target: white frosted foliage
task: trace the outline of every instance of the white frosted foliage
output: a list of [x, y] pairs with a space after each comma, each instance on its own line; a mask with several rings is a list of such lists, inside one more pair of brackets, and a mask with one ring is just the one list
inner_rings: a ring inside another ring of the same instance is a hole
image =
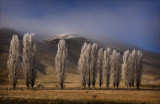
[[57, 53], [55, 59], [55, 66], [57, 74], [58, 82], [62, 89], [63, 89], [64, 85], [63, 84], [65, 80], [66, 74], [66, 67], [68, 55], [68, 49], [66, 48], [66, 44], [65, 40], [61, 39], [63, 40], [60, 40], [58, 44], [58, 48]]
[[139, 50], [138, 49], [137, 56], [137, 60], [136, 58], [137, 62], [137, 66], [135, 72], [135, 80], [137, 89], [139, 89], [140, 83], [141, 83], [142, 75], [142, 57], [143, 55], [141, 51]]
[[113, 84], [114, 88], [116, 86], [118, 89], [119, 85], [121, 78], [121, 65], [120, 61], [121, 63], [120, 57], [120, 53], [117, 53], [116, 50], [113, 50], [113, 52], [111, 56], [111, 64], [112, 76]]
[[129, 79], [128, 66], [128, 60], [129, 54], [129, 50], [128, 50], [124, 52], [123, 58], [122, 71], [122, 77], [125, 84], [126, 85], [128, 85], [128, 79], [129, 81], [128, 77]]
[[34, 39], [33, 39], [35, 34], [34, 33], [28, 34], [30, 33], [26, 33], [25, 35], [24, 33], [23, 42], [23, 47], [24, 45], [23, 50], [23, 57], [22, 55], [23, 61], [23, 66], [25, 79], [27, 88], [29, 88], [29, 86], [30, 84], [32, 88], [33, 88], [36, 78], [36, 67], [37, 63], [36, 58], [36, 45]]
[[84, 53], [86, 61], [85, 59], [85, 62], [86, 66], [85, 64], [86, 68], [85, 68], [87, 71], [87, 77], [86, 75], [87, 79], [87, 83], [90, 88], [91, 82], [91, 71], [90, 67], [91, 57], [90, 52], [91, 54], [91, 44], [88, 44], [88, 45]]
[[103, 67], [102, 69], [103, 61], [103, 48], [100, 48], [98, 52], [97, 66], [98, 71], [99, 75], [99, 84], [100, 88], [101, 88], [103, 81]]
[[78, 62], [78, 66], [77, 67], [80, 73], [81, 79], [81, 84], [85, 89], [86, 86], [86, 82], [87, 84], [86, 80], [87, 82], [87, 76], [86, 63], [85, 64], [86, 60], [85, 50], [87, 49], [88, 43], [87, 45], [86, 41], [82, 47], [80, 57]]
[[92, 45], [91, 53], [90, 57], [91, 55], [90, 60], [91, 62], [90, 63], [91, 77], [91, 83], [94, 89], [95, 86], [97, 74], [97, 59], [98, 49], [98, 45], [95, 43]]
[[17, 76], [18, 72], [17, 74], [18, 67], [18, 63], [20, 54], [19, 47], [19, 40], [17, 36], [18, 35], [13, 35], [12, 39], [10, 43], [9, 56], [9, 58], [7, 62], [7, 68], [9, 72], [9, 75], [8, 76], [14, 89], [16, 88], [17, 80]]
[[110, 48], [106, 48], [108, 49], [104, 51], [103, 62], [103, 67], [104, 75], [106, 83], [107, 89], [109, 87], [110, 79], [111, 63], [110, 61], [111, 59], [111, 55], [110, 50], [111, 52]]
[[136, 84], [137, 90], [139, 87], [141, 82], [142, 70], [142, 53], [139, 49], [138, 51], [134, 50], [133, 50], [130, 54], [128, 50], [124, 52], [123, 58], [123, 62], [122, 67], [123, 72], [122, 76], [123, 74], [123, 79], [125, 83], [125, 84], [128, 88], [128, 86], [132, 87], [130, 86], [134, 87], [135, 82]]

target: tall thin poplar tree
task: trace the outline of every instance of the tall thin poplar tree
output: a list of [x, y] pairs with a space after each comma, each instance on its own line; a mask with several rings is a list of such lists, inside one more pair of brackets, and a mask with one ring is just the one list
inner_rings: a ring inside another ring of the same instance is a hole
[[65, 40], [60, 40], [58, 44], [58, 48], [56, 57], [55, 58], [55, 65], [57, 74], [58, 82], [62, 89], [64, 88], [64, 83], [66, 75], [66, 69], [68, 54], [68, 49], [66, 48], [66, 44]]
[[82, 47], [80, 57], [78, 62], [78, 66], [77, 67], [80, 73], [81, 79], [81, 84], [83, 87], [84, 89], [86, 87], [87, 77], [87, 73], [85, 61], [86, 61], [85, 52], [86, 48], [87, 50], [88, 43], [87, 45], [86, 41]]
[[29, 88], [29, 85], [31, 85], [32, 89], [33, 89], [36, 78], [36, 68], [37, 64], [36, 57], [36, 45], [34, 39], [33, 39], [35, 34], [31, 33], [32, 34], [26, 33], [23, 38], [23, 46], [24, 44], [23, 51], [23, 57], [22, 55], [23, 60], [23, 64], [22, 64], [23, 66], [25, 79], [27, 88]]
[[16, 89], [17, 79], [18, 62], [20, 54], [20, 52], [19, 47], [20, 49], [19, 44], [19, 40], [17, 35], [13, 35], [12, 39], [10, 43], [9, 56], [9, 58], [7, 62], [7, 67], [9, 71], [9, 75], [8, 76], [14, 89]]
[[103, 48], [100, 48], [98, 52], [97, 66], [97, 67], [99, 74], [99, 84], [100, 88], [101, 88], [103, 81], [103, 67], [102, 69], [103, 61]]
[[91, 76], [91, 83], [93, 87], [94, 90], [96, 81], [97, 73], [97, 58], [98, 50], [98, 46], [95, 42], [92, 46], [91, 53], [91, 57], [90, 62], [91, 60], [90, 64]]
[[110, 63], [111, 59], [110, 48], [106, 48], [108, 49], [104, 51], [104, 55], [103, 58], [104, 56], [103, 63], [103, 70], [105, 74], [105, 78], [107, 89], [109, 87], [110, 79], [111, 63], [111, 61]]

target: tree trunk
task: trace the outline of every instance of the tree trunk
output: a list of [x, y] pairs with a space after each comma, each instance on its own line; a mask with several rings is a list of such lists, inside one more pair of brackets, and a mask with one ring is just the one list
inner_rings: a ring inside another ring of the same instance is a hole
[[15, 84], [13, 87], [14, 91], [16, 88]]
[[93, 91], [95, 88], [95, 86], [93, 86]]

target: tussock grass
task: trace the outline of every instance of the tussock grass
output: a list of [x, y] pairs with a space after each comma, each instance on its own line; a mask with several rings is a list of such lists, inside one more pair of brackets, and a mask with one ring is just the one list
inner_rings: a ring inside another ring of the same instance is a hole
[[10, 101], [11, 99], [11, 101], [15, 99], [17, 102], [22, 102], [23, 100], [27, 102], [31, 100], [31, 101], [37, 99], [37, 103], [40, 101], [53, 102], [57, 100], [61, 102], [62, 101], [79, 103], [82, 102], [82, 103], [87, 102], [102, 102], [102, 103], [106, 102], [118, 104], [121, 103], [150, 103], [159, 104], [160, 102], [160, 91], [158, 90], [155, 91], [151, 90], [68, 90], [48, 90], [33, 90], [29, 89], [20, 90], [22, 89], [12, 90], [13, 89], [7, 90], [2, 90], [1, 88], [0, 92], [1, 102], [3, 99], [7, 99]]

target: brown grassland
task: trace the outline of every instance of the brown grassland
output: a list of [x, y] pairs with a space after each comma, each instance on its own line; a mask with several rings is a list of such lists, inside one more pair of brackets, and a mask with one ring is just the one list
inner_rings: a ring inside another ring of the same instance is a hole
[[[79, 74], [67, 73], [66, 77], [65, 86], [64, 90], [61, 90], [57, 85], [57, 80], [55, 71], [52, 67], [48, 66], [46, 66], [46, 72], [47, 73], [43, 74], [39, 72], [37, 74], [37, 78], [36, 82], [35, 87], [34, 89], [26, 89], [24, 79], [19, 76], [20, 78], [18, 81], [16, 90], [13, 90], [11, 86], [7, 77], [8, 73], [7, 70], [2, 70], [0, 73], [0, 103], [5, 104], [24, 103], [22, 104], [29, 103], [27, 104], [34, 103], [82, 103], [80, 104], [87, 103], [107, 103], [116, 104], [131, 103], [158, 104], [160, 103], [160, 85], [158, 84], [146, 84], [142, 82], [141, 86], [139, 90], [136, 90], [136, 88], [130, 88], [126, 89], [123, 85], [123, 81], [121, 82], [120, 87], [119, 89], [113, 88], [112, 89], [112, 84], [109, 89], [106, 88], [105, 82], [100, 90], [98, 84], [98, 78], [97, 80], [96, 89], [92, 91], [92, 86], [91, 88], [83, 89], [82, 88], [80, 84], [80, 78]], [[40, 83], [44, 85], [44, 87], [38, 88], [36, 86], [37, 83]], [[18, 73], [22, 73], [21, 71]]]

